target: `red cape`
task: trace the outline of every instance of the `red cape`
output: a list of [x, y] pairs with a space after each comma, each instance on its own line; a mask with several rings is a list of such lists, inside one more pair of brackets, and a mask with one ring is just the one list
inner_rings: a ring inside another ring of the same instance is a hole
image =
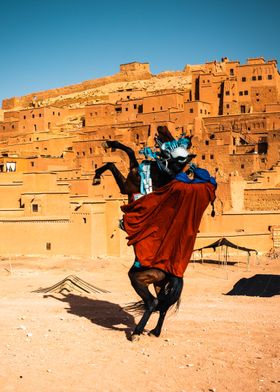
[[196, 237], [202, 216], [209, 203], [215, 200], [215, 188], [211, 183], [189, 184], [174, 180], [165, 186], [127, 205], [121, 206], [124, 213], [124, 225], [125, 229], [128, 234], [128, 245], [133, 245], [136, 258], [142, 266], [149, 267], [159, 268], [178, 277], [182, 277], [191, 257]]

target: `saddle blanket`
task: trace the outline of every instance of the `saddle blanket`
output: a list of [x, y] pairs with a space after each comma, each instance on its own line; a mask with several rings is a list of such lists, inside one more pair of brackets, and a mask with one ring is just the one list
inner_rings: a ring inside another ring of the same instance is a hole
[[192, 254], [196, 237], [202, 216], [209, 203], [214, 201], [215, 197], [215, 186], [208, 182], [204, 183], [190, 184], [175, 180], [153, 192], [129, 204], [122, 206], [124, 228], [128, 235], [128, 245], [133, 245], [136, 259], [140, 262], [141, 266], [158, 268], [182, 278]]

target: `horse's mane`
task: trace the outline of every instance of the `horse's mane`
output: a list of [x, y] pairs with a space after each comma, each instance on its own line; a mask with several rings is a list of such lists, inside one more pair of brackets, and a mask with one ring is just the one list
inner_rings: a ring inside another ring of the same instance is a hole
[[157, 134], [156, 139], [158, 139], [162, 143], [171, 141], [175, 140], [174, 138], [168, 129], [167, 126], [158, 126], [157, 129]]

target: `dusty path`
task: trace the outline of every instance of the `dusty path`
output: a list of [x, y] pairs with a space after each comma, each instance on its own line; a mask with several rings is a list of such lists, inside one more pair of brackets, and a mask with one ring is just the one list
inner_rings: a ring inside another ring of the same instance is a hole
[[[279, 309], [280, 297], [275, 290], [279, 291], [280, 261], [262, 259], [259, 265], [252, 266], [248, 273], [244, 265], [225, 268], [215, 265], [190, 264], [186, 273], [182, 302], [179, 313], [168, 317], [161, 338], [142, 336], [139, 342], [132, 343], [127, 339], [134, 325], [134, 316], [122, 310], [122, 306], [131, 301], [138, 299], [130, 285], [127, 276], [130, 260], [113, 258], [92, 260], [49, 259], [11, 259], [12, 274], [8, 260], [0, 260], [0, 309], [1, 315], [0, 392], [16, 391], [21, 392], [70, 392], [169, 391], [175, 392], [214, 391], [280, 391], [279, 338], [280, 334]], [[51, 286], [72, 273], [94, 285], [111, 290], [108, 294], [82, 295], [75, 293], [69, 296], [57, 295], [46, 297], [42, 294], [31, 292], [41, 287]], [[267, 291], [259, 290], [257, 282], [242, 282], [235, 287], [240, 296], [226, 295], [240, 279], [253, 277], [257, 274], [265, 275], [265, 287], [271, 291], [272, 297], [252, 296], [257, 294], [266, 295]], [[152, 327], [155, 321], [154, 317], [147, 327]]]

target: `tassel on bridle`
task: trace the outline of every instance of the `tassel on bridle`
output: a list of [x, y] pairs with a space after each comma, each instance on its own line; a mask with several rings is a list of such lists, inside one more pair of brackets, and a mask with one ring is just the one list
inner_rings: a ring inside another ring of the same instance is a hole
[[215, 212], [214, 202], [215, 201], [211, 202], [212, 207], [211, 216], [212, 217], [214, 218], [216, 213]]

